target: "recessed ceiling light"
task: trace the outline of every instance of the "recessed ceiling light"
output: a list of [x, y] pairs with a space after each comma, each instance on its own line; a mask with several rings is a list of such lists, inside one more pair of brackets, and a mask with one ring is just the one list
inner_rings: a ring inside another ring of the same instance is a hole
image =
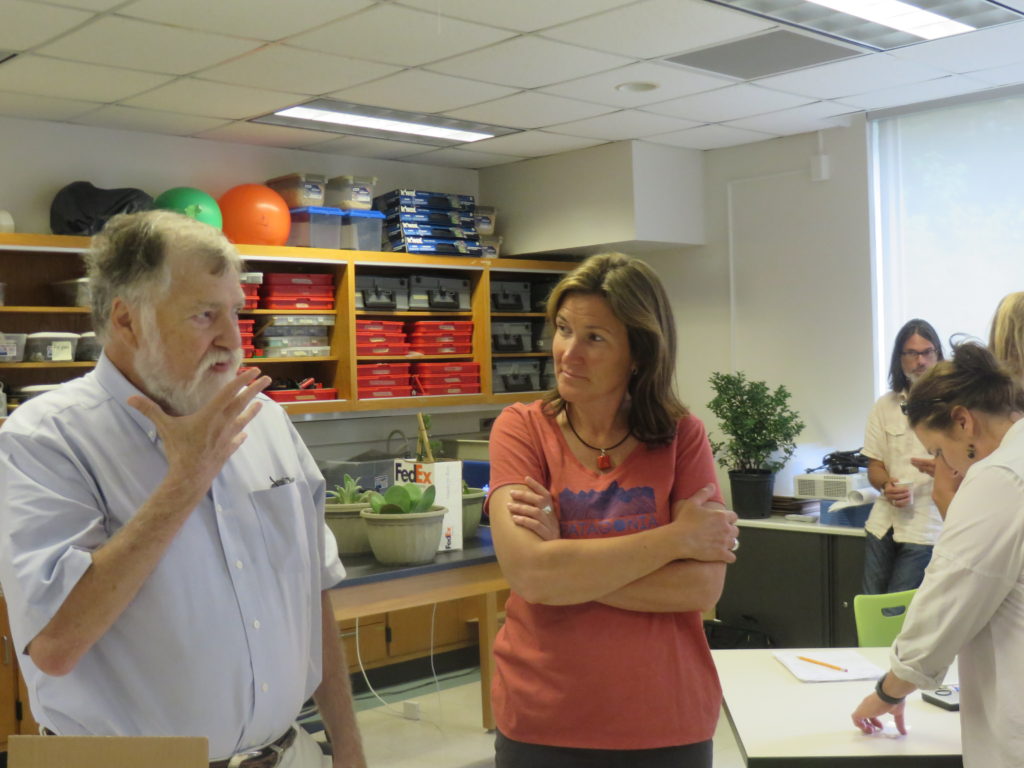
[[252, 119], [253, 122], [410, 142], [446, 147], [519, 132], [515, 129], [432, 115], [356, 104], [328, 99], [318, 99]]
[[1021, 20], [1024, 14], [989, 0], [708, 0], [708, 1], [877, 50], [888, 50], [937, 38], [960, 34], [983, 28]]
[[658, 88], [658, 84], [650, 82], [625, 82], [615, 86], [615, 91], [634, 93], [639, 93], [652, 91]]

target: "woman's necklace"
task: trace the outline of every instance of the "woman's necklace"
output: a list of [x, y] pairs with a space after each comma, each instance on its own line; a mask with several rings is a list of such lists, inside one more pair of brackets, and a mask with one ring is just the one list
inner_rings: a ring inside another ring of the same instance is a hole
[[589, 449], [600, 452], [597, 458], [597, 465], [599, 469], [604, 470], [612, 469], [612, 461], [607, 452], [615, 449], [623, 444], [631, 435], [631, 431], [627, 431], [626, 435], [617, 443], [607, 448], [601, 448], [591, 445], [582, 439], [572, 424], [568, 408], [566, 408], [565, 413], [567, 424], [577, 440]]

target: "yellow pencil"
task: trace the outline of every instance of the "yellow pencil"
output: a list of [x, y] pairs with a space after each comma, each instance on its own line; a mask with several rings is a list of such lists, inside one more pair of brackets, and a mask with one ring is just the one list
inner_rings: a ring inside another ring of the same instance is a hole
[[804, 661], [826, 667], [835, 670], [843, 672], [848, 672], [848, 669], [822, 661], [803, 656], [798, 656], [797, 658]]

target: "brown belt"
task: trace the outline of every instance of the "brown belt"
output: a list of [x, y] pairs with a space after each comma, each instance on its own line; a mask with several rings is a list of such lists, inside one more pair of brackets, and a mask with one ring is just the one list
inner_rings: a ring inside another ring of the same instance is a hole
[[282, 755], [293, 743], [296, 737], [296, 730], [294, 726], [288, 729], [283, 735], [270, 744], [260, 748], [238, 753], [229, 758], [210, 762], [210, 768], [275, 768], [279, 763]]
[[[229, 758], [210, 762], [210, 768], [276, 768], [280, 761], [282, 755], [293, 743], [296, 737], [296, 730], [293, 725], [280, 737], [270, 744], [261, 748], [238, 753]], [[47, 728], [41, 728], [43, 735], [57, 735]]]

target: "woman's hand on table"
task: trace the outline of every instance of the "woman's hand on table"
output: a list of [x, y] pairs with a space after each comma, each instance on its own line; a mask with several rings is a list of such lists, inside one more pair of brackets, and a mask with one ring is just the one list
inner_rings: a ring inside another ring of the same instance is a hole
[[550, 493], [542, 484], [530, 477], [525, 477], [525, 483], [529, 490], [511, 490], [511, 500], [507, 506], [515, 524], [532, 531], [542, 540], [547, 541], [560, 538], [559, 521], [554, 510], [553, 498]]
[[904, 714], [905, 706], [905, 700], [895, 704], [888, 704], [878, 697], [874, 692], [865, 697], [852, 714], [852, 720], [854, 725], [865, 734], [874, 734], [882, 731], [884, 726], [879, 718], [885, 714], [893, 714], [896, 727], [900, 734], [906, 735], [907, 731]]
[[717, 507], [704, 506], [715, 490], [714, 485], [707, 485], [688, 499], [676, 503], [672, 508], [672, 524], [682, 539], [681, 544], [685, 551], [679, 559], [692, 559], [710, 562], [721, 562], [732, 563], [737, 559], [734, 552], [738, 545], [739, 529], [736, 524], [738, 517], [735, 512]]

